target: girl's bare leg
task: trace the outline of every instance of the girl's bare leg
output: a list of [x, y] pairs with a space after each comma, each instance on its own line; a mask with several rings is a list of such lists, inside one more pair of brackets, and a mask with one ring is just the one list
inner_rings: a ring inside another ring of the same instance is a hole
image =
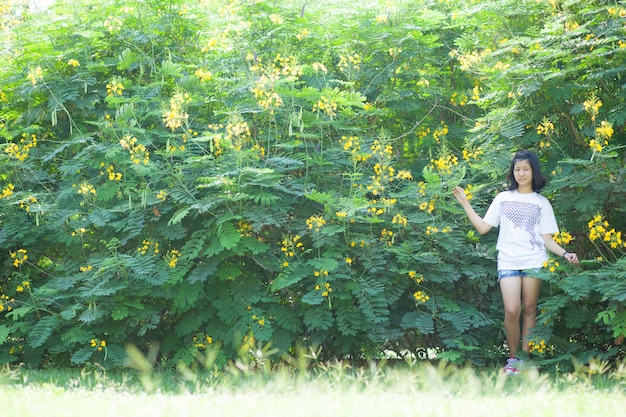
[[524, 352], [529, 353], [530, 347], [528, 343], [528, 336], [532, 328], [534, 328], [536, 324], [537, 312], [537, 303], [541, 287], [542, 280], [530, 277], [524, 277], [522, 280], [522, 303], [524, 307], [522, 321], [522, 348]]
[[522, 277], [507, 277], [500, 280], [500, 286], [503, 298], [505, 315], [504, 320], [504, 325], [507, 341], [510, 351], [511, 356], [514, 357], [518, 352], [521, 336], [520, 322], [522, 290]]

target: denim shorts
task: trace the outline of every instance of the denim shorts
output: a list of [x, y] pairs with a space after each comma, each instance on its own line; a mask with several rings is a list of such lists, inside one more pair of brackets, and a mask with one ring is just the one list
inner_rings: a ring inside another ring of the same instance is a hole
[[529, 276], [532, 277], [541, 272], [541, 268], [534, 268], [536, 269], [516, 270], [498, 270], [498, 281], [504, 278], [513, 277], [525, 277]]

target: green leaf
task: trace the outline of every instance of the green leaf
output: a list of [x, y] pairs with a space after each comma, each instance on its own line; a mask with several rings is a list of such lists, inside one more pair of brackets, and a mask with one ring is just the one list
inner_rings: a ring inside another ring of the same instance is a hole
[[305, 311], [303, 319], [304, 323], [310, 331], [318, 330], [322, 330], [324, 331], [329, 329], [333, 326], [334, 320], [333, 316], [330, 310], [323, 307], [319, 307], [317, 308], [311, 308]]
[[55, 329], [58, 322], [57, 316], [50, 315], [42, 318], [37, 321], [30, 332], [27, 341], [28, 344], [34, 348], [37, 348], [43, 346]]
[[307, 276], [310, 275], [305, 273], [301, 269], [295, 270], [292, 268], [287, 268], [279, 273], [274, 280], [271, 285], [271, 291], [278, 291], [291, 286], [298, 283]]
[[171, 61], [165, 61], [165, 60], [161, 62], [161, 66], [160, 71], [163, 76], [167, 76], [175, 78], [179, 78], [183, 76], [183, 71], [182, 67], [178, 64]]
[[237, 245], [241, 238], [241, 232], [237, 229], [230, 223], [220, 223], [218, 226], [218, 236], [219, 242], [222, 247], [226, 249], [233, 249]]
[[74, 352], [70, 359], [70, 362], [76, 365], [80, 365], [85, 363], [92, 357], [94, 352], [94, 348], [90, 347], [84, 347]]
[[302, 297], [301, 300], [303, 303], [311, 305], [318, 305], [323, 303], [325, 299], [322, 295], [322, 291], [316, 290], [311, 290]]
[[7, 341], [7, 339], [11, 332], [11, 330], [8, 326], [4, 325], [0, 325], [0, 345], [1, 345]]
[[128, 308], [126, 306], [122, 305], [118, 305], [113, 309], [111, 313], [111, 317], [116, 321], [122, 320], [129, 316], [130, 312]]
[[186, 207], [178, 210], [174, 213], [168, 222], [168, 225], [172, 225], [180, 223], [189, 213], [191, 209], [190, 207]]
[[404, 316], [401, 323], [401, 327], [404, 329], [414, 329], [418, 330], [421, 334], [432, 334], [435, 330], [433, 317], [432, 315], [422, 311], [414, 311], [406, 314]]

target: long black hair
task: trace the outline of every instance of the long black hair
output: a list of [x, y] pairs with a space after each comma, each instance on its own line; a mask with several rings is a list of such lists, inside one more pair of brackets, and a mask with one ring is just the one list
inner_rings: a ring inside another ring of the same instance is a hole
[[534, 192], [540, 192], [542, 188], [546, 185], [546, 181], [541, 172], [539, 160], [535, 154], [529, 151], [520, 151], [515, 154], [511, 163], [508, 175], [508, 181], [509, 183], [508, 190], [516, 190], [519, 185], [515, 179], [514, 174], [514, 167], [516, 162], [524, 160], [529, 161], [532, 171], [532, 188]]

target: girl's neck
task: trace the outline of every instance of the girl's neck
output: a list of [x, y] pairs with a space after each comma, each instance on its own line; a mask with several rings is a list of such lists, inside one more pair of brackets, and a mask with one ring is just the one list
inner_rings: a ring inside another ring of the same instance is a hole
[[518, 186], [517, 191], [521, 194], [529, 194], [534, 192], [532, 188], [532, 186]]

